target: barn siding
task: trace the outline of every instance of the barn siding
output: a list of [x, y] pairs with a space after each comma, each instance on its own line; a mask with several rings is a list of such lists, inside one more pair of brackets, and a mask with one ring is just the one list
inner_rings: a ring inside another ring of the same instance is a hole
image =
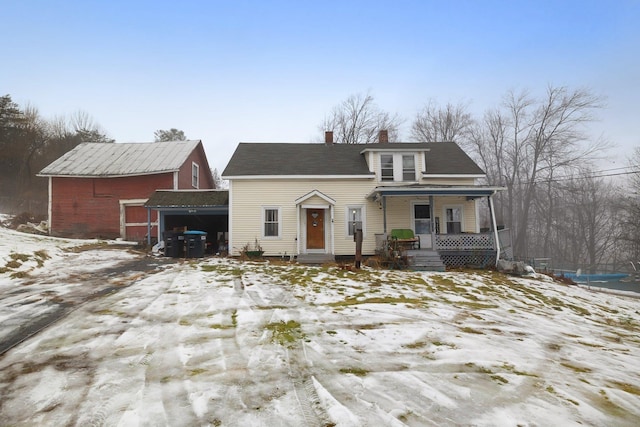
[[197, 147], [194, 151], [193, 150], [178, 172], [178, 189], [193, 189], [192, 182], [192, 163], [194, 162], [199, 165], [199, 189], [215, 189], [215, 183], [213, 182], [212, 175], [206, 156], [202, 148], [202, 144]]
[[161, 174], [129, 177], [105, 178], [95, 178], [51, 177], [51, 203], [50, 234], [54, 236], [90, 238], [94, 237], [107, 238], [115, 238], [120, 237], [120, 200], [147, 198], [157, 189], [167, 189], [173, 187], [173, 173], [168, 173]]

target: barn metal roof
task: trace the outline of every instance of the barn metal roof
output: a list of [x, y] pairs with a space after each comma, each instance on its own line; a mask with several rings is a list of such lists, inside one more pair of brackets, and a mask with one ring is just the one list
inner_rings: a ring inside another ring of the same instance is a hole
[[40, 171], [39, 176], [106, 177], [144, 175], [177, 171], [186, 160], [189, 155], [201, 142], [200, 140], [190, 140], [188, 141], [179, 141], [144, 143], [82, 143]]

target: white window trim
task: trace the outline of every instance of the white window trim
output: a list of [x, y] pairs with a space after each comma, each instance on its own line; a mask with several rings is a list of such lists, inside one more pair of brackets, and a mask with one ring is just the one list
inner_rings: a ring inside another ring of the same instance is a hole
[[[409, 154], [404, 153], [400, 155], [401, 170], [400, 177], [403, 182], [416, 182], [417, 180], [417, 175], [418, 163], [416, 155], [414, 154], [409, 153]], [[413, 166], [413, 179], [408, 181], [404, 181], [404, 156], [408, 157], [412, 156], [414, 165]]]
[[460, 209], [460, 228], [463, 233], [465, 229], [465, 224], [464, 217], [465, 219], [464, 210], [464, 205], [460, 204], [451, 204], [449, 205], [443, 205], [442, 210], [441, 228], [440, 230], [441, 234], [447, 234], [447, 217], [446, 213], [447, 209], [453, 209], [457, 208]]
[[[419, 162], [416, 153], [399, 152], [397, 153], [380, 153], [379, 158], [379, 167], [378, 174], [379, 182], [416, 182], [419, 180], [418, 176], [418, 168]], [[393, 180], [382, 180], [382, 155], [391, 155], [393, 160]], [[407, 181], [404, 180], [404, 170], [403, 157], [406, 156], [413, 156], [414, 160], [414, 175], [413, 180]]]
[[[396, 168], [397, 162], [395, 157], [397, 157], [392, 153], [381, 153], [378, 158], [379, 162], [379, 181], [382, 182], [391, 182], [396, 181]], [[391, 156], [392, 160], [393, 172], [393, 179], [389, 180], [390, 179], [383, 179], [382, 170], [383, 172], [383, 156]]]
[[[196, 162], [192, 162], [192, 168], [191, 172], [192, 182], [192, 187], [196, 189], [199, 189], [199, 166]], [[194, 173], [195, 170], [195, 175]]]
[[349, 205], [345, 207], [345, 216], [344, 231], [345, 237], [350, 238], [354, 236], [349, 234], [350, 210], [355, 208], [361, 210], [361, 217], [363, 237], [366, 235], [366, 209], [365, 205]]
[[[267, 240], [280, 240], [282, 237], [282, 208], [279, 206], [262, 206], [261, 225], [260, 223], [261, 231], [261, 238]], [[266, 236], [265, 232], [266, 210], [277, 210], [278, 220], [277, 222], [278, 226], [278, 232], [277, 236]]]

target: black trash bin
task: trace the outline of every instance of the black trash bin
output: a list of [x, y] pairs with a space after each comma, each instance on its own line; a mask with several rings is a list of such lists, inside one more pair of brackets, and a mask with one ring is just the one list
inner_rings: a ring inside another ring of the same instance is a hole
[[184, 237], [186, 245], [186, 258], [200, 258], [204, 257], [205, 250], [206, 244], [206, 239], [207, 233], [203, 231], [197, 231], [193, 230], [184, 232]]
[[184, 244], [185, 238], [183, 232], [166, 231], [164, 235], [165, 251], [165, 256], [176, 258], [182, 257], [184, 254]]

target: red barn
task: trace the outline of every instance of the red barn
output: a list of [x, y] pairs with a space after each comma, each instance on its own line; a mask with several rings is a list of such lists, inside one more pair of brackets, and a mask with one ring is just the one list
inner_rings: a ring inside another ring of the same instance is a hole
[[122, 238], [134, 241], [145, 241], [150, 221], [152, 227], [157, 227], [157, 211], [148, 210], [144, 205], [150, 196], [157, 190], [184, 190], [215, 189], [215, 184], [201, 140], [145, 143], [82, 143], [43, 169], [38, 176], [49, 177], [49, 199], [48, 203], [49, 233], [54, 236], [85, 238]]

